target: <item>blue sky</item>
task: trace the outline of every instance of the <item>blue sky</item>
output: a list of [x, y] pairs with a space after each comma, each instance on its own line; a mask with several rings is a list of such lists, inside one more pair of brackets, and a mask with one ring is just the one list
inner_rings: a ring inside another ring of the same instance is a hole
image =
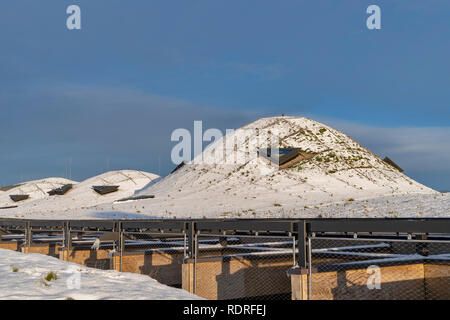
[[[194, 120], [204, 120], [204, 127], [235, 128], [262, 117], [281, 114], [305, 116], [333, 125], [381, 156], [388, 155], [399, 163], [411, 177], [435, 189], [450, 190], [450, 62], [450, 3], [445, 0], [389, 0], [254, 1], [214, 0], [193, 1], [111, 0], [8, 0], [0, 4], [0, 186], [48, 176], [66, 176], [68, 163], [72, 162], [72, 178], [81, 180], [109, 169], [131, 168], [166, 174], [172, 169], [170, 133], [177, 127], [192, 128]], [[382, 30], [371, 31], [366, 28], [366, 8], [371, 4], [380, 5], [382, 12]], [[66, 28], [66, 8], [72, 4], [80, 5], [82, 12], [82, 30], [70, 31]]]

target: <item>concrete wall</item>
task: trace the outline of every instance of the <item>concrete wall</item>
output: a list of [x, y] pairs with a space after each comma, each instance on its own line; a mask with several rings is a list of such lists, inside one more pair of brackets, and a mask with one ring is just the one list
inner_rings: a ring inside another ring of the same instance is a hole
[[240, 257], [229, 257], [218, 259], [212, 259], [198, 260], [196, 266], [196, 279], [194, 280], [194, 262], [190, 259], [186, 261], [182, 268], [182, 288], [190, 292], [194, 293], [194, 282], [196, 283], [196, 288], [195, 293], [203, 298], [215, 300], [229, 299], [252, 298], [277, 295], [290, 293], [290, 282], [287, 276], [287, 272], [292, 265], [292, 256], [272, 256], [269, 258], [255, 257], [249, 256]]
[[95, 250], [80, 248], [74, 248], [68, 251], [66, 248], [63, 247], [59, 249], [59, 259], [75, 263], [89, 267], [106, 270], [111, 269], [111, 258], [107, 255], [111, 250], [107, 249], [103, 249]]
[[47, 244], [33, 244], [29, 246], [25, 245], [21, 246], [21, 249], [20, 247], [22, 253], [37, 253], [45, 255], [47, 255], [55, 257], [59, 257], [59, 248], [61, 248], [61, 245], [54, 243], [49, 243]]
[[20, 251], [20, 242], [16, 241], [0, 241], [0, 248], [10, 250], [16, 251]]
[[450, 300], [450, 265], [441, 264], [433, 263], [429, 263], [424, 265], [425, 287], [425, 291], [426, 299], [433, 300]]
[[[435, 299], [450, 299], [450, 265], [444, 265], [416, 263], [407, 265], [391, 266], [380, 267], [381, 275], [381, 290], [375, 289], [370, 290], [367, 286], [367, 282], [370, 276], [366, 268], [348, 270], [325, 272], [314, 272], [311, 279], [312, 285], [312, 300], [408, 300], [412, 299], [416, 300]], [[291, 271], [292, 300], [306, 300], [308, 296], [308, 276], [305, 272]]]
[[[181, 272], [182, 274], [183, 252], [167, 252], [155, 250], [148, 250], [150, 251], [132, 252], [125, 252], [122, 257], [122, 272], [129, 272], [148, 275], [161, 283], [168, 285], [181, 287], [182, 281]], [[113, 255], [113, 268], [116, 270], [120, 270], [120, 256], [118, 252]]]

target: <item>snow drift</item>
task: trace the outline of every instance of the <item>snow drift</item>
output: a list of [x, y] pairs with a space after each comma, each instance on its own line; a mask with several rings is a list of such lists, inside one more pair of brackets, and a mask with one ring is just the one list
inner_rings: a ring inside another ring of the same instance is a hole
[[[202, 299], [181, 289], [169, 287], [160, 283], [146, 275], [121, 272], [110, 270], [102, 270], [90, 268], [40, 254], [14, 252], [10, 250], [0, 249], [0, 295], [1, 300], [12, 300], [16, 299], [35, 300], [73, 299], [78, 300], [116, 300], [121, 299], [136, 300], [167, 300]], [[52, 272], [56, 275], [56, 279], [49, 281], [45, 279], [47, 275]]]

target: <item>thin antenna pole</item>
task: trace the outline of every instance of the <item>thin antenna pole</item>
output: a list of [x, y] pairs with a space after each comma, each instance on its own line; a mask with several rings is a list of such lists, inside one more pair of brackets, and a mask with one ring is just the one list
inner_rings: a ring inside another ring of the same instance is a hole
[[69, 180], [73, 179], [72, 178], [72, 157], [70, 157], [69, 162]]

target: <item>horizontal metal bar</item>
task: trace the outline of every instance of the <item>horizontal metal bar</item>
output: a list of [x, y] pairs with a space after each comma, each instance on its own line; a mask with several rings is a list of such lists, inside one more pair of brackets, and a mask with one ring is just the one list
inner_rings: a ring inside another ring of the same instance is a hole
[[112, 229], [117, 221], [111, 220], [68, 220], [67, 223], [69, 224], [70, 228], [95, 228], [108, 229]]
[[450, 219], [438, 219], [416, 220], [410, 219], [406, 220], [402, 219], [384, 219], [380, 220], [368, 219], [367, 221], [363, 220], [352, 220], [348, 219], [342, 220], [333, 220], [309, 221], [308, 224], [309, 225], [308, 232], [375, 232], [398, 233], [450, 233]]
[[186, 221], [182, 220], [173, 220], [157, 221], [159, 220], [153, 221], [128, 220], [126, 221], [122, 221], [122, 230], [131, 229], [139, 229], [162, 230], [185, 230], [186, 225]]
[[381, 218], [353, 218], [331, 219], [219, 219], [165, 219], [143, 220], [48, 220], [0, 218], [0, 227], [24, 228], [28, 222], [32, 228], [61, 228], [66, 222], [72, 229], [81, 228], [104, 229], [110, 231], [121, 221], [123, 230], [132, 229], [142, 229], [167, 231], [174, 230], [187, 230], [187, 225], [195, 223], [195, 229], [203, 233], [238, 232], [297, 233], [298, 222], [303, 220], [306, 224], [307, 232], [311, 233], [330, 232], [349, 232], [360, 233], [364, 232], [379, 233], [407, 233], [450, 234], [450, 218], [397, 218], [393, 219]]
[[180, 233], [158, 232], [149, 232], [145, 231], [141, 232], [136, 232], [124, 231], [124, 233], [131, 235], [146, 235], [163, 236], [184, 236], [185, 234], [185, 232], [184, 231]]
[[4, 219], [0, 219], [0, 226], [9, 227], [25, 227], [26, 223], [26, 221], [24, 220], [14, 220]]
[[46, 228], [50, 227], [63, 228], [64, 226], [64, 221], [58, 220], [30, 220], [30, 225], [32, 228], [37, 227]]
[[347, 238], [341, 237], [337, 238], [333, 237], [310, 237], [311, 240], [318, 240], [347, 241], [356, 241], [363, 242], [367, 241], [380, 242], [398, 242], [419, 243], [443, 243], [450, 244], [450, 239], [448, 240], [428, 240], [424, 239], [424, 240], [410, 239], [406, 239], [378, 238]]
[[254, 238], [281, 239], [288, 239], [292, 240], [292, 236], [288, 236], [280, 235], [279, 236], [275, 235], [253, 235], [225, 234], [220, 234], [208, 233], [204, 234], [202, 233], [198, 233], [199, 238], [200, 237], [207, 238]]
[[266, 232], [294, 232], [294, 225], [293, 221], [277, 220], [234, 220], [210, 221], [206, 221], [198, 220], [196, 223], [196, 229], [200, 231], [204, 230], [215, 231], [243, 231]]

